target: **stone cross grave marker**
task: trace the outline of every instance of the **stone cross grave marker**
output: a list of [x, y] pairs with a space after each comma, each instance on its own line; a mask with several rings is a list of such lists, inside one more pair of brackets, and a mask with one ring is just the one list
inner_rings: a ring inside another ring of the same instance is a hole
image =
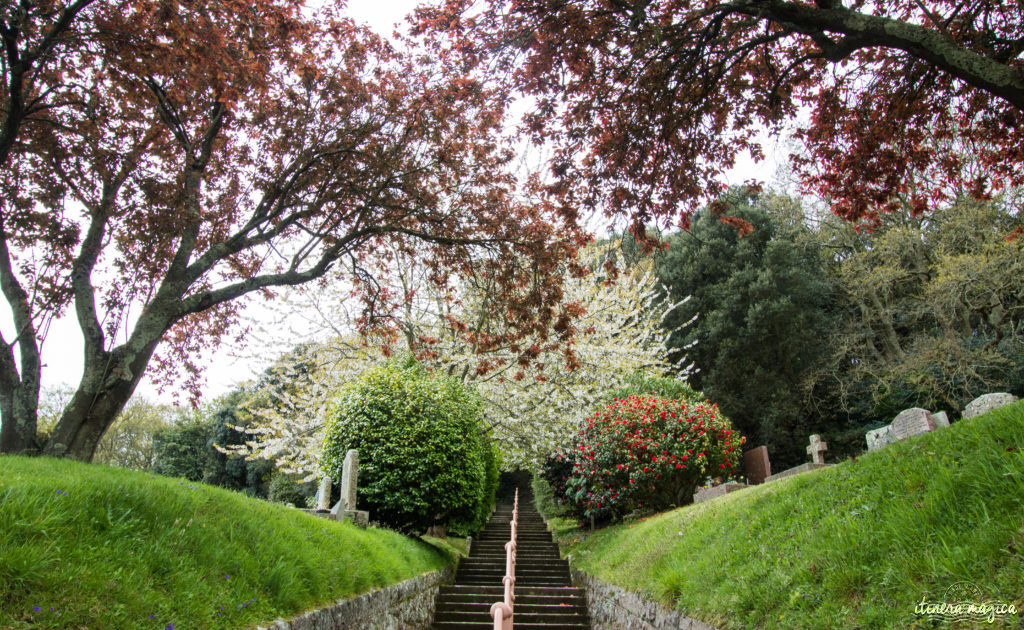
[[827, 450], [827, 443], [821, 441], [820, 435], [815, 434], [810, 436], [810, 444], [805, 451], [812, 457], [813, 464], [823, 464], [824, 462], [822, 452]]
[[763, 483], [771, 474], [771, 467], [768, 455], [767, 447], [763, 445], [744, 453], [744, 467], [750, 484], [755, 485]]
[[321, 477], [318, 493], [317, 510], [330, 510], [330, 498], [332, 486], [332, 480], [330, 476], [325, 474]]

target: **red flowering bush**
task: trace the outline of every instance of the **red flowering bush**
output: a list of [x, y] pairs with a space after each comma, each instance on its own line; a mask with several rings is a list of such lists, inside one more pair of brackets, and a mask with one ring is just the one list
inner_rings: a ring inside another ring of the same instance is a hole
[[575, 441], [573, 454], [575, 462], [566, 493], [580, 508], [580, 517], [597, 521], [614, 520], [636, 510], [661, 510], [691, 502], [695, 489], [707, 477], [727, 477], [737, 472], [744, 439], [719, 412], [717, 405], [664, 399], [653, 396], [636, 395], [623, 399], [616, 399], [587, 418]]

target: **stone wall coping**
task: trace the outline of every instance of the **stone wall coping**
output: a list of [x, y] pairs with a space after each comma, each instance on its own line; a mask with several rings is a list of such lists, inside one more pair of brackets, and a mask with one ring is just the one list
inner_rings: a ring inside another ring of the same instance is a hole
[[303, 613], [289, 620], [278, 619], [269, 626], [255, 626], [256, 630], [334, 630], [339, 629], [410, 630], [428, 630], [432, 624], [437, 595], [440, 585], [453, 582], [455, 566], [451, 565], [443, 569], [426, 573], [398, 583], [374, 589], [351, 598], [339, 600], [331, 605]]
[[689, 617], [682, 611], [670, 609], [651, 598], [643, 592], [633, 591], [605, 582], [594, 576], [570, 566], [570, 571], [573, 583], [586, 590], [588, 612], [591, 618], [593, 630], [718, 630], [713, 626], [700, 620]]

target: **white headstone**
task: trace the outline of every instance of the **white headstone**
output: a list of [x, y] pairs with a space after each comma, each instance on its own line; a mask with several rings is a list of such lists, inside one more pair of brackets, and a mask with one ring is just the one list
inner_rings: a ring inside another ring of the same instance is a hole
[[942, 411], [931, 414], [937, 428], [942, 428], [949, 427], [950, 424], [947, 413]]
[[900, 412], [891, 424], [892, 432], [896, 439], [901, 440], [917, 435], [935, 430], [936, 426], [935, 422], [929, 411], [921, 408], [912, 408]]
[[967, 419], [1016, 402], [1018, 398], [1012, 394], [1006, 393], [990, 393], [977, 398], [967, 405], [962, 414], [963, 419]]
[[898, 441], [893, 434], [891, 424], [871, 431], [869, 431], [865, 434], [868, 450], [871, 451], [877, 450], [891, 443]]

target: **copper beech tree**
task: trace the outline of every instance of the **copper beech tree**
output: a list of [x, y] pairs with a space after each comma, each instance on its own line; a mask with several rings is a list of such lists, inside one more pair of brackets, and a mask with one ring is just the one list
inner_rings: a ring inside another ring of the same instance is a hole
[[[150, 364], [195, 379], [195, 351], [229, 333], [242, 297], [345, 272], [373, 318], [375, 309], [396, 300], [375, 292], [374, 271], [395, 248], [427, 260], [433, 282], [443, 286], [453, 277], [478, 274], [494, 280], [496, 301], [512, 321], [511, 336], [544, 332], [566, 340], [571, 334], [558, 271], [583, 240], [575, 222], [542, 202], [526, 204], [505, 164], [513, 157], [500, 139], [505, 99], [462, 74], [441, 49], [401, 52], [340, 15], [344, 3], [315, 10], [286, 0], [98, 0], [5, 2], [0, 24], [3, 47], [2, 198], [0, 208], [0, 282], [13, 316], [14, 332], [5, 331], [0, 354], [0, 452], [37, 451], [87, 460]], [[84, 338], [85, 362], [80, 384], [49, 438], [40, 444], [36, 428], [41, 346], [50, 320], [73, 312]]]
[[[794, 162], [807, 187], [831, 200], [835, 211], [848, 219], [869, 219], [884, 211], [920, 211], [938, 201], [965, 194], [984, 197], [995, 188], [1024, 182], [1024, 13], [1020, 0], [487, 0], [447, 0], [439, 6], [418, 11], [419, 30], [449, 38], [468, 61], [495, 70], [507, 68], [511, 84], [534, 96], [536, 105], [522, 127], [527, 134], [556, 146], [552, 190], [562, 195], [567, 206], [597, 206], [612, 214], [631, 212], [635, 228], [654, 217], [680, 218], [684, 227], [694, 206], [722, 192], [721, 175], [744, 150], [761, 157], [758, 130], [795, 131], [807, 151]], [[970, 164], [954, 149], [964, 141], [971, 146]]]

